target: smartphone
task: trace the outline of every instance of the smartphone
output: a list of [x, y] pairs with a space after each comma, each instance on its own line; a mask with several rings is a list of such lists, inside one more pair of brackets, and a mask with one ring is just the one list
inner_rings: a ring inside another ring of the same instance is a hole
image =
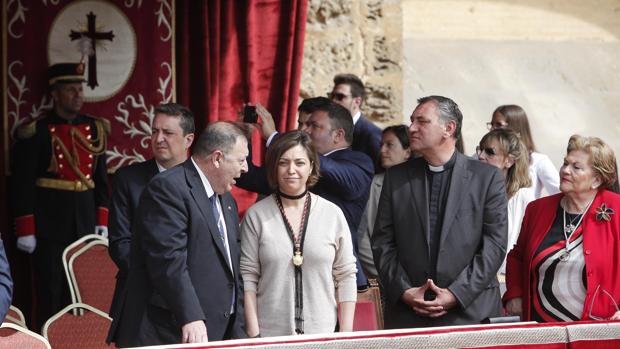
[[244, 108], [244, 113], [243, 111], [244, 116], [243, 121], [245, 123], [257, 123], [258, 117], [255, 106], [246, 105]]

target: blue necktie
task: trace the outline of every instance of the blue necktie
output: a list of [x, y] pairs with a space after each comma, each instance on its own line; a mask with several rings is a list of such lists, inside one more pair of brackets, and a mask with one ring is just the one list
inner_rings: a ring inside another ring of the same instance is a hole
[[[221, 216], [217, 205], [218, 195], [214, 194], [208, 199], [211, 201], [212, 209], [213, 213], [222, 243], [228, 259], [230, 259], [230, 256], [227, 244], [226, 243], [222, 215]], [[234, 311], [234, 306], [236, 298], [236, 290], [234, 287], [233, 290], [231, 308], [231, 315]]]
[[225, 247], [227, 253], [228, 255], [228, 251], [226, 245], [226, 241], [224, 235], [224, 229], [223, 224], [219, 210], [217, 204], [218, 197], [217, 194], [213, 194], [210, 198], [210, 199], [212, 206], [213, 213], [219, 233], [221, 239]]

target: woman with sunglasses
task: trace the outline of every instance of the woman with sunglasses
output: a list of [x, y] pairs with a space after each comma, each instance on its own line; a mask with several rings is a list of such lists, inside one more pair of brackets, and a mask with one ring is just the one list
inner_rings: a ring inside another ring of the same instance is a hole
[[528, 118], [524, 110], [519, 105], [501, 105], [493, 112], [491, 122], [487, 122], [487, 127], [491, 130], [505, 128], [510, 128], [516, 132], [527, 149], [529, 154], [529, 171], [534, 191], [536, 198], [541, 198], [543, 187], [549, 195], [554, 194], [559, 192], [559, 178], [557, 170], [547, 155], [537, 152], [531, 133]]
[[[531, 186], [531, 181], [528, 170], [529, 155], [525, 146], [514, 131], [507, 129], [495, 129], [486, 134], [481, 140], [477, 152], [479, 160], [487, 163], [500, 169], [503, 174], [506, 185], [506, 192], [508, 199], [507, 209], [508, 211], [508, 242], [506, 250], [509, 251], [516, 242], [525, 210], [528, 204], [535, 199], [534, 192]], [[505, 272], [505, 260], [499, 270], [500, 282], [504, 278]]]
[[620, 313], [617, 304], [620, 299], [620, 217], [616, 213], [620, 211], [620, 197], [617, 193], [617, 166], [613, 150], [599, 138], [575, 135], [570, 138], [564, 162], [560, 170], [560, 193], [534, 201], [527, 207], [516, 246], [508, 253], [506, 278], [507, 290], [502, 299], [509, 314], [520, 315], [523, 321], [547, 322], [608, 319], [615, 320], [620, 319]]

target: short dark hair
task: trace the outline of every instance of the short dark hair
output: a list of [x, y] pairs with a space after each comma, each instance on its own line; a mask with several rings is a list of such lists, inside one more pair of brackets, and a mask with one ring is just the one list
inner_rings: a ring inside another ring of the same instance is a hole
[[162, 114], [174, 117], [180, 117], [180, 125], [183, 131], [183, 134], [186, 135], [195, 132], [195, 126], [193, 113], [186, 107], [180, 104], [174, 103], [169, 103], [165, 104], [161, 104], [154, 109], [154, 115], [158, 114]]
[[305, 151], [311, 163], [312, 168], [306, 184], [307, 188], [311, 187], [317, 182], [319, 178], [320, 162], [319, 157], [309, 135], [302, 131], [292, 131], [279, 135], [269, 147], [265, 159], [265, 166], [267, 174], [267, 179], [270, 187], [274, 190], [278, 188], [278, 162], [284, 153], [295, 146], [300, 145]]
[[218, 150], [222, 151], [225, 155], [228, 154], [236, 143], [238, 138], [247, 139], [243, 129], [233, 122], [225, 121], [220, 121], [209, 124], [198, 138], [192, 149], [192, 155], [202, 158], [206, 158], [215, 151]]
[[419, 105], [424, 104], [430, 102], [434, 103], [437, 107], [439, 111], [440, 120], [444, 122], [454, 121], [456, 125], [455, 131], [453, 137], [458, 140], [461, 134], [463, 116], [457, 104], [451, 99], [443, 96], [432, 95], [430, 96], [424, 97], [417, 100]]
[[303, 100], [301, 104], [297, 107], [298, 112], [302, 112], [310, 114], [311, 113], [315, 111], [321, 103], [325, 103], [324, 99], [328, 99], [324, 97], [315, 97], [313, 98], [307, 98]]
[[352, 117], [350, 111], [344, 107], [324, 97], [317, 97], [316, 99], [320, 99], [321, 103], [317, 103], [315, 111], [320, 111], [327, 112], [330, 122], [332, 129], [343, 129], [345, 136], [345, 141], [350, 145], [353, 141], [353, 129], [354, 127]]
[[407, 149], [410, 147], [410, 143], [408, 135], [408, 127], [404, 125], [393, 125], [385, 128], [382, 132], [383, 136], [387, 133], [391, 133], [395, 135], [401, 145], [403, 149]]
[[351, 93], [352, 97], [361, 97], [364, 101], [366, 97], [365, 87], [363, 83], [360, 78], [353, 74], [347, 73], [345, 74], [339, 74], [334, 77], [333, 81], [335, 86], [342, 84], [346, 84], [350, 86]]

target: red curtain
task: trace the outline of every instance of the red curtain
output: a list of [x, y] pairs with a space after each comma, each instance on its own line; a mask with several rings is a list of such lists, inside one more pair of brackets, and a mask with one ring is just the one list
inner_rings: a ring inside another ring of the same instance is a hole
[[[292, 129], [296, 126], [296, 112], [300, 81], [307, 8], [307, 0], [258, 0], [230, 1], [226, 0], [192, 1], [177, 2], [177, 45], [176, 56], [177, 78], [177, 100], [191, 109], [195, 113], [197, 130], [202, 130], [207, 123], [219, 120], [235, 120], [237, 111], [246, 102], [263, 104], [272, 114], [280, 131]], [[234, 193], [242, 213], [255, 200], [256, 196], [235, 188]], [[265, 146], [255, 131], [253, 139], [253, 158], [259, 163]]]
[[[6, 199], [7, 195], [6, 186], [7, 185], [6, 168], [5, 164], [8, 154], [8, 141], [5, 137], [4, 126], [3, 124], [0, 134], [0, 139], [2, 150], [0, 153], [0, 175], [2, 179], [0, 182], [0, 227], [2, 234], [8, 234], [9, 225], [8, 224], [7, 200]], [[0, 98], [0, 110], [4, 113], [6, 112], [4, 102], [5, 85], [4, 74], [0, 74], [0, 82], [2, 89], [3, 98]], [[0, 57], [4, 57], [6, 43], [4, 39], [0, 48]], [[5, 24], [4, 15], [0, 15], [0, 28], [4, 28]], [[6, 10], [7, 2], [3, 2], [1, 6], [3, 7], [1, 13], [4, 14]], [[3, 66], [7, 65], [3, 58], [2, 65]]]

